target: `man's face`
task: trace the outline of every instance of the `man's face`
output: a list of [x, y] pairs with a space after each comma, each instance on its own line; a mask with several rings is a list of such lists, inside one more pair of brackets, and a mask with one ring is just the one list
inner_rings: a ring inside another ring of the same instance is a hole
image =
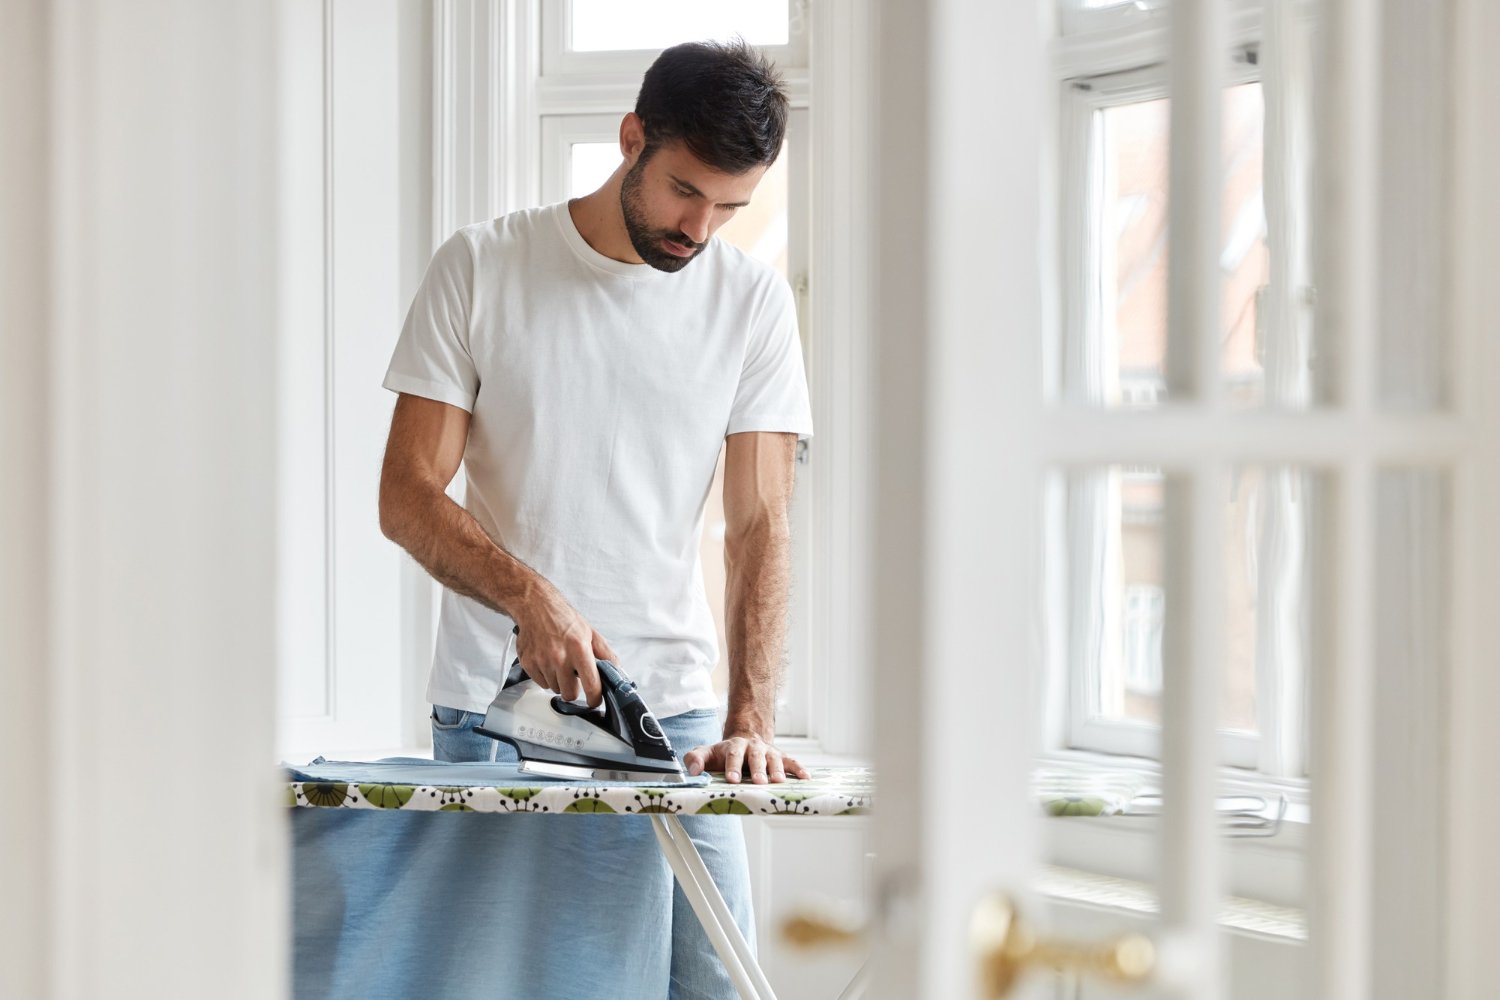
[[749, 203], [752, 193], [768, 168], [761, 166], [741, 174], [728, 174], [707, 166], [678, 141], [660, 146], [650, 155], [643, 154], [627, 173], [622, 186], [621, 201], [627, 231], [635, 251], [645, 263], [663, 271], [678, 272], [699, 253], [710, 238], [740, 208]]

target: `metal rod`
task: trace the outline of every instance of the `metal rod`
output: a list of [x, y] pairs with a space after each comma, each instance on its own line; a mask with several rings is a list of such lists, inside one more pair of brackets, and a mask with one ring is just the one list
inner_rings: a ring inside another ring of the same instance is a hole
[[679, 817], [668, 814], [660, 817], [674, 840], [734, 951], [755, 983], [760, 995], [768, 1000], [775, 1000], [775, 994], [716, 885], [712, 877]]
[[[661, 850], [705, 932], [724, 965], [742, 1000], [762, 1000], [757, 986], [742, 963], [726, 929], [720, 923], [705, 891], [699, 884], [680, 847], [662, 815], [652, 815], [653, 828]], [[738, 930], [731, 920], [730, 927], [738, 934]]]

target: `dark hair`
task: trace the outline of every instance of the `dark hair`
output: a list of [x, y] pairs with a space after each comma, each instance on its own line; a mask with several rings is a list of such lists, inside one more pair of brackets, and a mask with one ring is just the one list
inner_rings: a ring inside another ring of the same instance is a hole
[[709, 42], [680, 44], [664, 50], [645, 74], [634, 111], [644, 122], [646, 142], [642, 163], [664, 144], [680, 140], [692, 154], [709, 166], [726, 173], [739, 174], [758, 166], [773, 164], [782, 149], [788, 114], [788, 101], [778, 73], [767, 59], [740, 39], [729, 43]]

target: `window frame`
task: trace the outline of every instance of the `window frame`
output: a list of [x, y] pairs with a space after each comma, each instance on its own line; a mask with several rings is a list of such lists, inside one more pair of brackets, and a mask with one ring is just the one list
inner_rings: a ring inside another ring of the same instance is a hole
[[[866, 331], [874, 223], [865, 207], [873, 184], [872, 146], [877, 110], [870, 99], [878, 75], [872, 50], [875, 10], [862, 0], [825, 0], [804, 6], [809, 54], [806, 67], [780, 66], [793, 109], [807, 109], [808, 186], [805, 225], [810, 255], [806, 279], [795, 281], [816, 433], [801, 458], [798, 493], [807, 497], [805, 547], [794, 548], [794, 599], [806, 602], [805, 635], [794, 621], [790, 650], [810, 664], [805, 680], [787, 683], [806, 690], [806, 736], [777, 740], [803, 760], [852, 759], [872, 746], [863, 673], [870, 658], [871, 464], [876, 445], [871, 429], [873, 350]], [[433, 6], [434, 132], [431, 251], [458, 227], [540, 203], [541, 116], [572, 113], [616, 113], [634, 102], [640, 75], [544, 74], [541, 70], [543, 4], [538, 0], [504, 0], [473, 7], [442, 0]], [[413, 646], [427, 652], [408, 661], [409, 683], [419, 690], [428, 670], [436, 621], [427, 601], [413, 601]], [[430, 579], [418, 568], [411, 570], [414, 590], [433, 591]]]
[[[1167, 67], [1148, 39], [1136, 37], [1135, 66], [1119, 68], [1119, 48], [1102, 47], [1092, 38], [1089, 50], [1110, 55], [1100, 59], [1101, 73], [1079, 72], [1079, 50], [1061, 48], [1055, 62], [1060, 79], [1058, 202], [1061, 341], [1049, 369], [1049, 392], [1063, 399], [1088, 398], [1089, 387], [1074, 385], [1065, 359], [1091, 351], [1098, 310], [1089, 287], [1101, 241], [1097, 226], [1103, 175], [1099, 154], [1100, 115], [1107, 108], [1168, 97]], [[1065, 652], [1049, 661], [1049, 669], [1063, 671], [1061, 692], [1054, 691], [1048, 705], [1055, 717], [1048, 724], [1049, 753], [1160, 759], [1159, 725], [1101, 718], [1098, 704], [1102, 665], [1098, 658], [1079, 654], [1091, 646], [1086, 632], [1102, 619], [1108, 628], [1118, 623], [1119, 608], [1110, 610], [1102, 581], [1097, 583], [1095, 560], [1082, 557], [1067, 512], [1067, 497], [1077, 478], [1070, 478], [1049, 500], [1048, 516], [1064, 526], [1062, 538], [1052, 537], [1049, 556], [1064, 559], [1068, 595], [1095, 594], [1099, 604], [1082, 610], [1070, 604], [1048, 618], [1053, 627], [1064, 630], [1059, 645]], [[1271, 710], [1270, 699], [1257, 692], [1257, 732], [1219, 731], [1220, 761], [1236, 773], [1305, 786], [1306, 734], [1300, 720], [1306, 717], [1307, 688], [1303, 677], [1285, 692], [1279, 704], [1287, 713]], [[1226, 87], [1261, 81], [1257, 41], [1240, 36], [1225, 81]], [[1112, 28], [1138, 33], [1148, 17], [1122, 17]], [[1301, 733], [1283, 732], [1283, 721]], [[1112, 8], [1087, 14], [1124, 13]], [[1267, 141], [1267, 160], [1276, 154]], [[1120, 408], [1121, 418], [1128, 418], [1130, 408]], [[1063, 10], [1082, 5], [1069, 0]], [[1054, 590], [1051, 599], [1068, 601]]]
[[[575, 51], [568, 47], [573, 21], [573, 0], [541, 4], [541, 74], [545, 77], [627, 77], [638, 87], [640, 78], [660, 50], [656, 49], [633, 49], [590, 51]], [[788, 9], [788, 44], [780, 46], [758, 46], [779, 68], [805, 70], [810, 63], [807, 0], [786, 0]]]
[[[528, 133], [536, 137], [536, 148], [526, 155], [536, 171], [536, 190], [543, 204], [568, 198], [571, 144], [580, 142], [617, 142], [620, 118], [632, 108], [641, 76], [657, 52], [635, 50], [577, 53], [563, 51], [573, 7], [571, 3], [541, 4], [536, 25], [542, 60], [531, 83], [537, 92]], [[838, 688], [813, 668], [826, 624], [813, 605], [830, 558], [813, 524], [819, 515], [818, 469], [813, 468], [813, 446], [798, 448], [797, 484], [791, 515], [794, 544], [785, 672], [777, 700], [777, 740], [795, 740], [811, 750], [846, 749], [838, 734], [855, 728], [849, 720], [828, 718], [839, 712], [828, 693]], [[814, 413], [820, 435], [827, 429], [816, 402], [829, 378], [848, 377], [843, 373], [826, 372], [811, 347], [809, 329], [816, 324], [810, 304], [812, 174], [813, 152], [806, 21], [798, 22], [800, 4], [792, 0], [795, 46], [761, 48], [783, 73], [790, 104], [788, 127], [788, 279], [795, 296], [810, 391], [815, 397]]]
[[1086, 35], [1095, 33], [1129, 31], [1156, 26], [1161, 13], [1168, 0], [1116, 0], [1106, 6], [1089, 8], [1085, 0], [1058, 0], [1058, 24], [1060, 33], [1065, 36]]
[[[807, 542], [811, 533], [811, 504], [809, 485], [803, 471], [809, 460], [809, 448], [798, 448], [798, 482], [791, 513], [794, 544], [788, 630], [788, 651], [785, 675], [777, 701], [777, 737], [808, 738], [811, 734], [812, 609], [809, 599], [814, 547]], [[542, 203], [549, 204], [571, 197], [571, 147], [578, 143], [617, 143], [619, 122], [624, 110], [610, 112], [550, 113], [539, 115], [539, 176]], [[808, 109], [793, 107], [788, 117], [787, 140], [788, 226], [787, 278], [793, 289], [806, 354], [809, 242], [810, 228], [807, 211], [809, 200]], [[816, 378], [809, 359], [809, 383]]]

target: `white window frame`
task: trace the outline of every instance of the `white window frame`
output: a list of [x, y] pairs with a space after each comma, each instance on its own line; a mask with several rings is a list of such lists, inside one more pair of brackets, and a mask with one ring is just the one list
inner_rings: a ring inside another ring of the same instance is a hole
[[[633, 80], [637, 88], [642, 75], [657, 55], [658, 50], [575, 51], [568, 47], [573, 21], [573, 0], [557, 0], [541, 5], [541, 71], [546, 77], [625, 77]], [[809, 63], [807, 0], [786, 0], [788, 11], [788, 44], [780, 46], [758, 46], [764, 53], [783, 70], [805, 70]]]
[[[1091, 256], [1099, 253], [1093, 226], [1099, 194], [1099, 164], [1092, 158], [1097, 138], [1097, 112], [1110, 107], [1167, 96], [1163, 26], [1153, 12], [1125, 6], [1086, 11], [1079, 0], [1063, 0], [1059, 9], [1064, 36], [1054, 48], [1054, 67], [1061, 84], [1058, 155], [1062, 345], [1047, 370], [1049, 392], [1078, 401], [1115, 400], [1124, 388], [1098, 373], [1107, 364], [1087, 335], [1098, 307], [1087, 296]], [[1305, 789], [1307, 684], [1299, 669], [1291, 668], [1287, 679], [1270, 679], [1276, 691], [1260, 690], [1257, 702], [1258, 733], [1220, 732], [1220, 760], [1238, 776]], [[1097, 699], [1100, 664], [1068, 651], [1051, 664], [1066, 677], [1050, 697], [1049, 744], [1053, 752], [1099, 754], [1155, 760], [1160, 755], [1160, 729], [1154, 725], [1099, 718]], [[1087, 628], [1118, 628], [1120, 611], [1104, 594], [1103, 582], [1081, 578], [1099, 570], [1100, 561], [1079, 558], [1075, 512], [1067, 515], [1060, 506], [1048, 516], [1074, 519], [1073, 537], [1052, 538], [1052, 558], [1067, 558], [1068, 600], [1076, 602], [1096, 593], [1106, 605], [1073, 613], [1071, 621], [1053, 622], [1068, 634], [1058, 645], [1067, 651], [1088, 649]], [[1225, 77], [1226, 86], [1258, 81], [1259, 12], [1253, 4], [1233, 3], [1231, 20], [1234, 57]], [[1068, 486], [1064, 483], [1052, 502], [1067, 505]], [[1267, 160], [1277, 156], [1268, 134]]]
[[[1095, 234], [1102, 175], [1096, 152], [1099, 138], [1098, 115], [1108, 108], [1167, 97], [1166, 65], [1157, 63], [1135, 69], [1067, 79], [1063, 82], [1060, 126], [1062, 175], [1060, 206], [1062, 233], [1063, 312], [1067, 354], [1094, 357], [1101, 348], [1094, 342], [1099, 310], [1087, 302], [1090, 266], [1083, 262], [1099, 252], [1100, 238]], [[1117, 632], [1121, 620], [1111, 589], [1099, 574], [1105, 571], [1101, 560], [1081, 557], [1078, 533], [1070, 528], [1068, 570], [1070, 601], [1075, 605], [1068, 627], [1066, 734], [1062, 748], [1155, 759], [1161, 754], [1159, 725], [1103, 717], [1098, 700], [1104, 659], [1120, 659], [1120, 649], [1101, 657], [1083, 654], [1092, 646], [1087, 632], [1100, 627]], [[1262, 734], [1220, 731], [1220, 759], [1230, 766], [1254, 770], [1264, 767]], [[1106, 377], [1096, 385], [1061, 384], [1063, 396], [1114, 403], [1120, 390]], [[1229, 85], [1258, 82], [1260, 75], [1250, 49], [1242, 48], [1225, 83]], [[1104, 488], [1102, 477], [1072, 477], [1069, 489]], [[1273, 727], [1270, 744], [1278, 746], [1277, 713], [1260, 712], [1259, 724]], [[1117, 506], [1118, 490], [1111, 484], [1106, 495], [1092, 502]], [[1092, 598], [1103, 606], [1075, 606]], [[1061, 374], [1066, 383], [1077, 381], [1071, 375]], [[1123, 670], [1123, 661], [1111, 665]]]
[[1086, 35], [1096, 33], [1117, 33], [1158, 27], [1162, 8], [1168, 0], [1115, 0], [1104, 6], [1089, 7], [1086, 0], [1058, 0], [1059, 32], [1065, 36]]
[[[868, 100], [875, 76], [868, 44], [873, 13], [862, 0], [824, 0], [793, 7], [804, 19], [807, 57], [794, 66], [777, 59], [794, 112], [792, 129], [805, 121], [808, 183], [792, 186], [793, 217], [805, 220], [806, 233], [789, 232], [789, 239], [810, 247], [806, 273], [790, 275], [799, 305], [816, 434], [799, 465], [797, 525], [808, 524], [794, 555], [792, 657], [807, 666], [789, 670], [778, 729], [802, 733], [779, 741], [803, 754], [855, 754], [868, 747], [867, 713], [860, 686], [861, 665], [868, 661], [865, 533], [868, 524], [869, 374], [872, 365], [866, 333], [869, 223], [860, 210], [870, 183], [868, 151], [874, 111]], [[612, 139], [621, 113], [632, 107], [650, 52], [597, 60], [598, 53], [577, 53], [586, 63], [565, 63], [559, 72], [542, 72], [549, 23], [558, 24], [558, 4], [531, 0], [436, 0], [434, 7], [435, 140], [433, 248], [459, 226], [542, 202], [545, 164], [562, 162], [555, 140], [543, 141], [543, 123], [552, 116], [613, 115]], [[437, 624], [427, 611], [412, 618], [430, 634]], [[425, 677], [428, 662], [410, 667]], [[816, 83], [818, 103], [808, 99]]]
[[[799, 449], [798, 485], [791, 515], [795, 543], [786, 672], [777, 702], [777, 735], [806, 739], [810, 731], [811, 607], [809, 602], [812, 547], [806, 544], [811, 528], [808, 478], [802, 471], [809, 459], [810, 449]], [[540, 181], [543, 203], [553, 203], [570, 197], [571, 147], [577, 143], [616, 143], [620, 120], [627, 108], [607, 113], [569, 114], [561, 113], [541, 115]], [[809, 172], [807, 108], [792, 108], [787, 127], [788, 185], [788, 278], [796, 294], [800, 327], [806, 344], [809, 238], [808, 202]], [[809, 370], [809, 381], [814, 381], [815, 373]]]

